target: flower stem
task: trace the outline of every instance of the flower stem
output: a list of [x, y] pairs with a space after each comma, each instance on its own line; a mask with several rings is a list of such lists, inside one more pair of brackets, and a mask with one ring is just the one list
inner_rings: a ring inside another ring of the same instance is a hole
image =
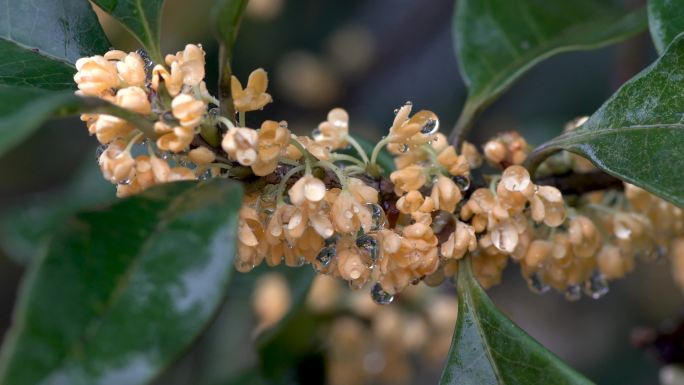
[[304, 165], [300, 165], [298, 166], [293, 168], [288, 171], [282, 178], [278, 185], [276, 192], [276, 196], [278, 200], [279, 201], [283, 200], [282, 199], [287, 182], [290, 178], [298, 172], [301, 172], [305, 167]]
[[368, 157], [366, 153], [357, 141], [351, 136], [347, 134], [345, 136], [344, 134], [344, 139], [352, 145], [363, 161], [364, 165], [369, 163], [369, 161]]
[[377, 143], [372, 152], [370, 160], [370, 164], [371, 164], [375, 165], [377, 160], [378, 155], [382, 148], [390, 142], [391, 135], [390, 137], [388, 134], [388, 136], [384, 138], [379, 142]]
[[347, 161], [363, 168], [367, 165], [365, 163], [354, 157], [349, 155], [336, 153], [332, 153], [334, 154], [331, 154], [331, 160], [336, 161]]
[[347, 189], [347, 178], [342, 171], [342, 170], [329, 161], [319, 160], [319, 161], [315, 163], [315, 165], [333, 171], [336, 175], [343, 189]]

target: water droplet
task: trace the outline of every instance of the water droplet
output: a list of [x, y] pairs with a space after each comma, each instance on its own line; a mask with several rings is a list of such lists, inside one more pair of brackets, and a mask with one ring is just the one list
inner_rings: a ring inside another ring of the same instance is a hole
[[172, 112], [170, 111], [165, 111], [162, 115], [162, 120], [167, 123], [173, 123], [175, 122], [175, 118]]
[[413, 105], [412, 101], [407, 101], [403, 104], [406, 106], [411, 106]]
[[208, 170], [206, 171], [200, 175], [199, 174], [198, 180], [203, 181], [205, 181], [211, 179], [211, 172], [212, 171]]
[[131, 183], [131, 179], [129, 178], [130, 179], [125, 179], [118, 182], [119, 185], [129, 185]]
[[318, 128], [316, 128], [312, 130], [311, 135], [314, 140], [318, 140], [322, 139], [322, 134], [320, 129]]
[[394, 115], [397, 115], [399, 111], [398, 107], [397, 109], [394, 109]]
[[530, 290], [537, 294], [542, 294], [547, 292], [550, 288], [542, 279], [538, 272], [533, 272], [527, 280], [528, 286]]
[[378, 231], [384, 229], [388, 224], [387, 218], [384, 211], [380, 205], [376, 203], [367, 203], [366, 206], [370, 212], [372, 217], [372, 225], [370, 231]]
[[580, 299], [582, 295], [582, 289], [580, 285], [576, 284], [572, 285], [569, 285], [566, 289], [564, 293], [565, 298], [569, 301], [576, 301]]
[[386, 292], [379, 283], [375, 283], [371, 289], [371, 296], [374, 302], [380, 305], [385, 305], [389, 304], [394, 300], [394, 296]]
[[215, 107], [210, 109], [209, 108], [208, 114], [210, 117], [215, 118], [219, 116], [220, 116], [220, 109]]
[[285, 120], [281, 121], [280, 120], [279, 125], [280, 127], [288, 129], [288, 125], [287, 121], [283, 121]]
[[373, 265], [377, 262], [379, 249], [378, 248], [377, 240], [373, 237], [369, 235], [365, 234], [356, 239], [356, 246], [360, 248], [362, 251], [366, 252], [371, 260]]
[[352, 211], [348, 210], [347, 209], [344, 213], [344, 217], [347, 219], [351, 219], [353, 218], [353, 214]]
[[409, 148], [410, 148], [408, 144], [400, 144], [398, 149], [400, 153], [404, 153], [408, 152]]
[[626, 224], [622, 221], [615, 221], [614, 233], [617, 238], [626, 240], [630, 238], [632, 232], [630, 228], [626, 226]]
[[99, 159], [104, 152], [107, 148], [107, 145], [101, 144], [96, 148], [95, 155], [97, 160], [99, 161]]
[[470, 180], [471, 179], [466, 176], [456, 176], [452, 178], [452, 179], [457, 186], [463, 192], [467, 191], [470, 187]]
[[420, 132], [425, 135], [431, 135], [438, 131], [439, 127], [439, 120], [431, 118], [430, 118], [426, 120], [424, 124], [421, 128]]
[[340, 237], [338, 236], [340, 235], [333, 235], [333, 236], [326, 238], [324, 241], [325, 246], [335, 246]]
[[167, 151], [160, 153], [160, 158], [163, 160], [169, 160], [170, 156], [171, 158], [171, 153]]
[[593, 299], [598, 299], [606, 295], [609, 291], [608, 283], [603, 274], [598, 271], [594, 271], [590, 277], [585, 283], [584, 292]]

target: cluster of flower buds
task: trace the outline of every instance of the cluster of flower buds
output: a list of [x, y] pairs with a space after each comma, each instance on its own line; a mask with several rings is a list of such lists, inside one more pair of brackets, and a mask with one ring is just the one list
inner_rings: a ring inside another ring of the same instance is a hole
[[315, 279], [307, 299], [307, 310], [316, 315], [334, 320], [329, 328], [322, 337], [332, 343], [324, 343], [328, 383], [333, 384], [364, 384], [371, 383], [394, 384], [408, 384], [427, 369], [438, 373], [449, 349], [456, 321], [458, 304], [455, 297], [422, 285], [409, 287], [395, 306], [380, 306], [373, 302], [370, 297], [359, 292], [345, 290], [338, 280], [321, 275]]
[[[204, 80], [204, 53], [200, 46], [188, 45], [183, 51], [166, 57], [164, 65], [151, 63], [143, 54], [115, 51], [77, 61], [79, 94], [103, 98], [147, 120], [154, 129], [146, 131], [120, 118], [108, 115], [83, 114], [89, 130], [106, 147], [98, 158], [105, 178], [117, 184], [118, 196], [127, 196], [162, 182], [218, 176], [244, 179], [245, 175], [259, 176], [250, 180], [240, 212], [236, 268], [245, 273], [265, 261], [269, 266], [311, 264], [319, 273], [343, 279], [356, 289], [369, 284], [372, 298], [379, 303], [390, 303], [395, 294], [421, 281], [433, 286], [456, 275], [459, 260], [470, 254], [475, 275], [486, 288], [498, 283], [509, 260], [518, 262], [532, 289], [541, 293], [551, 287], [565, 293], [568, 299], [578, 299], [583, 291], [596, 299], [607, 291], [606, 280], [618, 278], [633, 268], [635, 256], [656, 254], [669, 247], [676, 253], [675, 264], [684, 268], [681, 242], [671, 247], [670, 240], [682, 236], [682, 211], [629, 184], [623, 192], [602, 191], [580, 196], [569, 208], [557, 187], [535, 184], [523, 164], [530, 146], [515, 132], [504, 133], [484, 144], [484, 155], [494, 169], [482, 167], [482, 158], [474, 146], [464, 141], [458, 150], [439, 131], [439, 120], [433, 112], [424, 110], [413, 113], [410, 101], [398, 108], [388, 132], [369, 155], [349, 133], [350, 117], [344, 109], [334, 108], [309, 136], [294, 135], [284, 121], [265, 120], [257, 130], [246, 126], [245, 113], [263, 108], [273, 100], [267, 92], [268, 78], [264, 69], [253, 70], [245, 87], [233, 76], [231, 86], [232, 108], [239, 116], [219, 116], [219, 101], [208, 93]], [[382, 170], [377, 158], [384, 149], [394, 156], [394, 170]], [[684, 271], [677, 278], [684, 282]], [[142, 154], [133, 155], [142, 146]]]
[[210, 95], [203, 80], [205, 75], [205, 53], [200, 45], [187, 45], [184, 50], [173, 55], [167, 55], [164, 64], [153, 65], [144, 51], [126, 53], [115, 49], [102, 55], [78, 59], [76, 63], [77, 72], [74, 79], [78, 86], [77, 94], [101, 98], [140, 115], [149, 121], [152, 132], [146, 132], [120, 117], [103, 114], [84, 114], [80, 117], [87, 125], [89, 131], [102, 145], [99, 150], [98, 159], [104, 178], [117, 185], [117, 195], [121, 197], [133, 194], [163, 182], [198, 179], [208, 173], [218, 173], [211, 166], [216, 156], [215, 151], [196, 139], [203, 126], [215, 125], [208, 111], [209, 104], [217, 105], [218, 101]]

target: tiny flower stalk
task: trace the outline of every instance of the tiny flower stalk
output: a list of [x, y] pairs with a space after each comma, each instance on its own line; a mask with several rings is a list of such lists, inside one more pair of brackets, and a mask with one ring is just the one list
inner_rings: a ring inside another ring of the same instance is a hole
[[[540, 293], [553, 289], [574, 301], [583, 294], [595, 299], [607, 293], [609, 282], [630, 273], [637, 260], [651, 260], [669, 255], [673, 262], [675, 279], [684, 286], [684, 211], [632, 185], [591, 186], [591, 191], [560, 185], [561, 177], [571, 171], [593, 176], [593, 167], [575, 156], [552, 157], [543, 163], [529, 157], [531, 148], [517, 132], [503, 132], [484, 144], [482, 156], [475, 146], [463, 140], [457, 149], [439, 131], [439, 118], [428, 109], [414, 113], [410, 101], [398, 108], [386, 135], [368, 156], [350, 133], [350, 115], [342, 108], [333, 108], [309, 136], [295, 134], [302, 128], [290, 128], [284, 120], [265, 120], [256, 128], [246, 126], [246, 113], [264, 108], [273, 101], [268, 91], [268, 74], [262, 69], [253, 70], [244, 86], [236, 76], [230, 77], [231, 99], [222, 98], [223, 106], [206, 89], [203, 47], [191, 44], [149, 67], [139, 54], [117, 51], [78, 60], [75, 78], [80, 94], [115, 104], [116, 109], [81, 115], [88, 129], [104, 147], [98, 160], [104, 177], [116, 186], [118, 197], [130, 196], [160, 183], [221, 177], [242, 180], [247, 187], [239, 217], [236, 269], [245, 273], [260, 264], [297, 266], [309, 264], [319, 273], [344, 280], [353, 288], [367, 287], [376, 303], [387, 304], [408, 286], [424, 282], [432, 286], [455, 277], [460, 261], [467, 257], [475, 277], [485, 289], [500, 283], [505, 266], [515, 263], [533, 291]], [[376, 161], [384, 148], [393, 156], [395, 170], [385, 177]], [[539, 165], [536, 182], [524, 164]], [[488, 184], [481, 180], [486, 171]], [[350, 146], [354, 152], [341, 152]]]

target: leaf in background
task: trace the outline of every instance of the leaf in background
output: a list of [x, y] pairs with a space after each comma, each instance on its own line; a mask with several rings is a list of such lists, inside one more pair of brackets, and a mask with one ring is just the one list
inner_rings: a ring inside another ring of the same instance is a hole
[[193, 182], [171, 183], [156, 187], [141, 194], [92, 211], [83, 212], [65, 223], [52, 240], [45, 255], [33, 265], [24, 282], [14, 317], [14, 323], [5, 342], [0, 360], [0, 385], [43, 384], [57, 385], [114, 384], [145, 384], [191, 343], [211, 318], [222, 301], [232, 273], [238, 210], [241, 204], [241, 186], [221, 178], [198, 184]]
[[457, 126], [450, 138], [451, 143], [470, 124], [476, 115], [509, 87], [523, 73], [539, 62], [557, 53], [598, 48], [622, 40], [643, 30], [647, 25], [645, 11], [627, 12], [619, 2], [611, 0], [461, 0], [457, 2], [454, 24], [454, 34], [461, 73], [469, 89], [469, 93]]
[[684, 208], [684, 158], [681, 153], [684, 148], [684, 69], [684, 35], [671, 44], [661, 58], [626, 83], [579, 128], [549, 141], [531, 154], [532, 161], [540, 161], [544, 155], [560, 149], [568, 150], [588, 158], [600, 169], [618, 178], [643, 188], [679, 206]]
[[18, 143], [29, 135], [45, 121], [51, 117], [72, 115], [81, 112], [91, 112], [104, 113], [120, 117], [130, 122], [138, 128], [151, 134], [153, 133], [152, 124], [140, 115], [112, 104], [103, 99], [77, 96], [71, 91], [57, 92], [47, 92], [36, 89], [0, 85], [0, 155], [7, 150]]
[[458, 320], [447, 362], [440, 381], [440, 385], [491, 384], [552, 384], [556, 385], [571, 384], [593, 384], [589, 380], [583, 377], [561, 361], [518, 327], [513, 322], [498, 311], [472, 274], [469, 257], [459, 264], [458, 283]]
[[657, 50], [661, 54], [665, 51], [667, 47], [680, 33], [684, 32], [684, 2], [673, 0], [648, 0], [649, 29]]
[[[99, 54], [106, 51], [110, 45], [89, 3], [82, 0], [27, 0], [21, 1], [6, 2], [0, 22], [0, 85], [6, 85], [54, 90], [74, 88], [73, 75], [75, 71], [71, 64], [81, 57]], [[6, 101], [2, 98], [0, 104]]]
[[[75, 88], [73, 77], [75, 70], [71, 63], [80, 57], [93, 55], [106, 51], [110, 45], [89, 3], [82, 0], [28, 0], [24, 1], [6, 2], [0, 22], [0, 154], [10, 147], [26, 137], [50, 115], [47, 111], [57, 108], [52, 106], [60, 96], [52, 96], [50, 91], [71, 90]], [[46, 102], [41, 101], [42, 97], [56, 98]]]
[[219, 96], [221, 103], [221, 114], [230, 118], [235, 115], [231, 93], [231, 62], [234, 46], [237, 36], [242, 16], [249, 0], [215, 0], [214, 6], [212, 12], [213, 17], [212, 23], [219, 45]]
[[163, 62], [160, 45], [162, 8], [163, 10], [164, 0], [93, 0], [102, 10], [109, 14], [117, 20], [145, 47], [153, 61], [159, 63]]
[[[296, 321], [303, 305], [314, 277], [314, 271], [308, 267], [292, 268], [284, 266], [270, 267], [263, 265], [247, 274], [237, 273], [231, 281], [226, 300], [217, 316], [206, 331], [183, 358], [154, 382], [154, 385], [222, 385], [245, 383], [253, 384], [257, 381], [268, 383], [262, 373], [258, 347], [268, 346], [285, 332], [290, 330], [289, 326]], [[263, 333], [255, 340], [253, 333], [258, 321], [253, 311], [252, 297], [257, 279], [265, 273], [281, 273], [287, 281], [291, 291], [292, 305], [288, 313], [277, 325]], [[296, 356], [292, 356], [290, 347], [280, 346], [280, 350], [274, 358], [284, 365], [293, 366]]]
[[55, 194], [42, 193], [27, 199], [28, 202], [18, 207], [11, 208], [8, 212], [4, 213], [0, 221], [0, 246], [6, 254], [19, 264], [26, 265], [33, 259], [46, 244], [51, 234], [66, 220], [78, 211], [97, 204], [101, 204], [114, 199], [116, 190], [114, 186], [103, 178], [94, 157], [88, 157], [81, 168], [67, 185], [61, 190]]

